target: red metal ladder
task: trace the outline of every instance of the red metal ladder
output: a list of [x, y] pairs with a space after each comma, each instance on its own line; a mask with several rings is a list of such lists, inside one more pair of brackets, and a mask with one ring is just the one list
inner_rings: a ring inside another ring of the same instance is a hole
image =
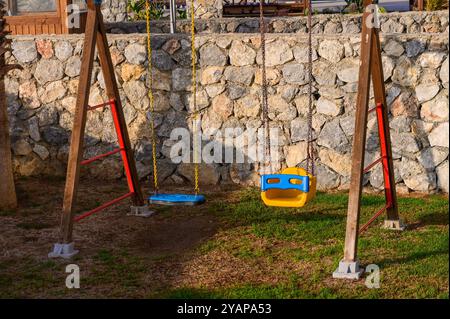
[[[73, 224], [124, 200], [128, 198], [132, 199], [134, 214], [141, 216], [147, 216], [151, 214], [146, 206], [139, 182], [134, 156], [129, 137], [109, 48], [99, 1], [87, 0], [87, 17], [81, 70], [71, 140], [61, 224], [61, 242], [56, 244], [49, 257], [58, 257], [69, 258], [79, 252], [74, 250], [73, 237]], [[74, 214], [81, 167], [118, 153], [121, 154], [126, 174], [129, 192], [96, 208], [75, 217]], [[83, 159], [83, 145], [87, 116], [86, 112], [110, 106], [118, 139], [119, 146], [116, 150], [87, 159]], [[101, 68], [103, 75], [108, 102], [93, 106], [88, 105], [90, 92], [95, 50], [97, 48]]]
[[88, 111], [90, 111], [109, 106], [111, 109], [115, 130], [116, 130], [119, 148], [109, 152], [81, 161], [80, 165], [84, 166], [103, 159], [110, 156], [120, 153], [123, 163], [128, 184], [129, 192], [96, 208], [74, 217], [74, 221], [77, 222], [105, 209], [126, 199], [135, 196], [136, 190], [134, 185], [131, 171], [126, 149], [122, 128], [119, 120], [117, 107], [115, 99], [108, 100], [108, 102], [93, 106], [88, 106]]
[[386, 132], [389, 128], [385, 122], [383, 114], [383, 109], [384, 107], [382, 103], [377, 103], [376, 107], [373, 108], [368, 111], [370, 113], [376, 111], [377, 120], [378, 124], [378, 132], [379, 136], [381, 157], [376, 160], [365, 168], [364, 167], [363, 174], [367, 173], [373, 169], [376, 166], [381, 163], [383, 171], [384, 184], [384, 188], [386, 197], [386, 205], [373, 215], [359, 230], [359, 234], [363, 233], [375, 220], [387, 210], [392, 208], [395, 204], [393, 196], [391, 180], [395, 180], [393, 171], [391, 171], [391, 165], [389, 165], [389, 154], [388, 147], [389, 143], [387, 139]]

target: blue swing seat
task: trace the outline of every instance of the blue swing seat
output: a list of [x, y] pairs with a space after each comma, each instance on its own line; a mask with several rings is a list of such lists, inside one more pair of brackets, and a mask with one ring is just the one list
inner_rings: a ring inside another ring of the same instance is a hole
[[[264, 192], [271, 189], [288, 190], [292, 189], [302, 191], [300, 192], [309, 193], [309, 176], [303, 176], [288, 174], [273, 174], [271, 175], [263, 175], [261, 178], [261, 191]], [[300, 183], [296, 182], [300, 180]]]
[[174, 194], [156, 194], [149, 197], [149, 203], [152, 204], [164, 205], [173, 206], [194, 206], [203, 204], [206, 201], [205, 196], [201, 195]]

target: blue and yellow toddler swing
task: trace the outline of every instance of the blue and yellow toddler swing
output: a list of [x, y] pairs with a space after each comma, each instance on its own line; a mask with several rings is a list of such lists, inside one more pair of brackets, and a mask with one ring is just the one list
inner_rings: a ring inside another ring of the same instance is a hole
[[[261, 197], [263, 201], [267, 206], [283, 207], [302, 207], [315, 198], [317, 181], [315, 174], [312, 121], [313, 108], [312, 93], [312, 44], [311, 21], [311, 7], [310, 5], [308, 16], [309, 42], [309, 102], [308, 125], [308, 146], [307, 169], [296, 167], [286, 168], [278, 174], [261, 175]], [[265, 36], [266, 25], [264, 19], [263, 1], [260, 1], [260, 23], [262, 54], [262, 104], [263, 114], [266, 130], [265, 137], [266, 141], [265, 145], [269, 145], [267, 142], [268, 137], [269, 117], [266, 69]]]

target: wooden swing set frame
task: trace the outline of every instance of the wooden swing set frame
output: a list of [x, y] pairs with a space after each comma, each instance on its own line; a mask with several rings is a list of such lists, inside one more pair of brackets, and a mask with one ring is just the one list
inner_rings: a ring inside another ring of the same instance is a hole
[[[73, 223], [98, 212], [127, 198], [131, 198], [135, 206], [144, 207], [145, 205], [136, 170], [135, 162], [127, 130], [108, 45], [98, 0], [87, 0], [88, 11], [87, 24], [84, 43], [83, 58], [70, 151], [61, 225], [61, 235], [62, 245], [72, 245]], [[399, 217], [393, 166], [392, 151], [384, 80], [379, 31], [376, 26], [369, 26], [367, 22], [373, 18], [373, 12], [366, 10], [363, 16], [361, 40], [360, 63], [352, 159], [351, 179], [346, 230], [344, 256], [333, 276], [337, 278], [359, 278], [362, 272], [357, 259], [358, 236], [378, 217], [386, 211], [387, 217], [384, 227], [395, 230], [403, 230]], [[74, 210], [79, 181], [80, 167], [116, 153], [121, 153], [130, 192], [95, 209], [75, 217]], [[112, 111], [119, 144], [119, 148], [115, 151], [100, 155], [88, 160], [82, 160], [82, 151], [87, 112], [98, 107], [110, 107]], [[364, 173], [381, 163], [383, 170], [386, 205], [377, 212], [363, 227], [359, 228]], [[96, 106], [89, 106], [88, 103], [95, 47], [97, 48], [105, 82], [109, 102]], [[381, 150], [381, 157], [367, 167], [364, 167], [368, 116], [372, 111], [376, 112]], [[370, 88], [371, 81], [373, 85], [375, 107], [369, 110]], [[71, 256], [73, 252], [62, 251], [61, 245], [60, 250], [53, 257]], [[366, 9], [372, 4], [372, 0], [363, 0]], [[2, 179], [6, 172], [0, 171]]]

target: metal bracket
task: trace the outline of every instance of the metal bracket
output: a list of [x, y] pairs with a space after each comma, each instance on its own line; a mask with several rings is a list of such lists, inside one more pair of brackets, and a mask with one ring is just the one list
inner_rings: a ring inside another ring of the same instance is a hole
[[73, 242], [68, 244], [64, 244], [56, 243], [54, 246], [53, 251], [48, 254], [49, 259], [50, 258], [60, 258], [69, 259], [76, 255], [79, 251], [74, 249], [74, 244]]

